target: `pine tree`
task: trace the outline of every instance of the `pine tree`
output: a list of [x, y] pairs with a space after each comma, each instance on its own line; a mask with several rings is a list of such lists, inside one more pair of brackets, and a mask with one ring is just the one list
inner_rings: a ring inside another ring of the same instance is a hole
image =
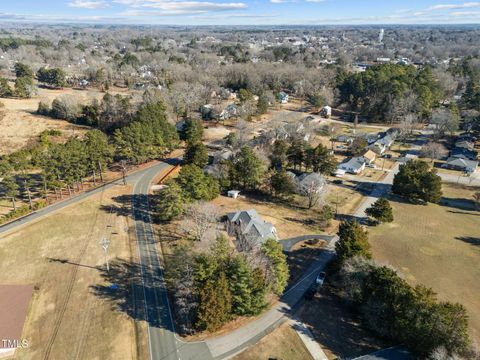
[[200, 290], [198, 316], [196, 326], [201, 329], [204, 329], [210, 332], [214, 332], [218, 330], [230, 319], [232, 310], [232, 298], [225, 273], [221, 271], [217, 281], [208, 281], [203, 289]]
[[183, 191], [177, 183], [173, 181], [171, 181], [166, 184], [168, 188], [161, 190], [157, 198], [155, 210], [158, 218], [162, 221], [170, 221], [176, 218], [183, 212], [185, 203], [185, 199], [183, 195]]
[[347, 259], [359, 255], [367, 258], [371, 258], [370, 245], [368, 242], [368, 233], [355, 221], [350, 222], [348, 221], [343, 221], [339, 226], [338, 235], [340, 239], [336, 242], [335, 247], [338, 258], [342, 262]]
[[276, 240], [272, 239], [268, 239], [262, 246], [262, 252], [267, 257], [268, 263], [266, 271], [267, 275], [267, 279], [269, 279], [272, 284], [272, 289], [277, 295], [281, 295], [287, 285], [289, 277], [289, 271], [287, 261], [281, 245]]
[[206, 146], [202, 142], [196, 141], [198, 142], [188, 142], [185, 153], [184, 158], [185, 163], [189, 164], [193, 164], [201, 168], [205, 167], [208, 162], [208, 154]]
[[380, 198], [370, 207], [365, 211], [367, 215], [372, 217], [380, 222], [393, 222], [393, 210], [388, 200], [384, 198]]

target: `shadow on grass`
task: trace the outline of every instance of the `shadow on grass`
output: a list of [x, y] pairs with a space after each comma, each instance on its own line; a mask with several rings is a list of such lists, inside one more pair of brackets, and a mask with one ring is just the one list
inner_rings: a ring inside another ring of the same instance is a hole
[[475, 246], [479, 246], [480, 248], [480, 237], [475, 237], [466, 236], [462, 237], [455, 237], [455, 239], [459, 240], [464, 242]]
[[[164, 302], [159, 300], [166, 292], [162, 279], [159, 273], [151, 268], [138, 263], [117, 258], [110, 262], [110, 268], [108, 272], [105, 268], [98, 268], [105, 283], [94, 285], [90, 287], [94, 295], [111, 303], [112, 309], [124, 313], [136, 321], [146, 320], [150, 326], [167, 329], [173, 332], [173, 327], [168, 316], [168, 309]], [[145, 306], [145, 298], [148, 306]]]
[[453, 198], [443, 197], [439, 203], [439, 205], [447, 207], [455, 208], [460, 210], [475, 211], [476, 209], [474, 201], [472, 200], [467, 199], [463, 198]]
[[332, 287], [327, 283], [319, 290], [319, 294], [313, 300], [306, 302], [299, 314], [300, 319], [310, 328], [316, 340], [321, 344], [329, 349], [340, 358], [351, 358], [367, 354], [390, 345], [384, 340], [379, 338], [363, 326], [359, 315], [354, 311], [334, 292]]

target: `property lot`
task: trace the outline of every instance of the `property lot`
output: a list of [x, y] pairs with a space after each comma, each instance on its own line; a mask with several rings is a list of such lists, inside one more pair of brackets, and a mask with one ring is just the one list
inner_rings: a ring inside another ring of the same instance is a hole
[[17, 359], [41, 359], [48, 354], [50, 359], [134, 359], [138, 357], [134, 323], [130, 317], [116, 310], [110, 301], [94, 295], [92, 286], [100, 285], [108, 285], [101, 276], [105, 268], [103, 251], [99, 241], [105, 236], [110, 238], [109, 257], [130, 262], [135, 238], [128, 233], [129, 225], [126, 217], [121, 214], [117, 207], [122, 206], [111, 199], [132, 189], [120, 186], [63, 209], [36, 222], [0, 237], [0, 284], [31, 284], [36, 286], [23, 334], [31, 345], [26, 349], [17, 350]]
[[252, 347], [246, 350], [232, 359], [237, 360], [247, 360], [270, 359], [295, 360], [310, 360], [312, 358], [300, 338], [292, 327], [288, 324], [284, 324], [265, 337]]
[[432, 288], [438, 295], [440, 299], [463, 303], [469, 313], [472, 336], [480, 343], [480, 288], [479, 284], [480, 272], [480, 212], [474, 211], [473, 192], [479, 189], [443, 184], [444, 197], [440, 205], [430, 204], [426, 206], [414, 205], [392, 201], [395, 219], [393, 223], [370, 228], [370, 241], [375, 260], [391, 265], [412, 284], [423, 284]]
[[[59, 120], [37, 115], [36, 113], [39, 101], [43, 101], [50, 104], [56, 98], [62, 96], [69, 96], [74, 97], [76, 101], [81, 104], [90, 102], [94, 99], [101, 99], [104, 95], [104, 93], [94, 89], [84, 90], [67, 89], [57, 90], [38, 88], [38, 95], [30, 99], [11, 99], [3, 98], [0, 100], [4, 105], [4, 110], [5, 116], [0, 121], [0, 155], [8, 154], [25, 146], [43, 131], [49, 129], [56, 129], [62, 131], [65, 138], [75, 135], [82, 135], [88, 128], [83, 126], [75, 125], [63, 120]], [[113, 94], [121, 92], [121, 88], [110, 92]]]

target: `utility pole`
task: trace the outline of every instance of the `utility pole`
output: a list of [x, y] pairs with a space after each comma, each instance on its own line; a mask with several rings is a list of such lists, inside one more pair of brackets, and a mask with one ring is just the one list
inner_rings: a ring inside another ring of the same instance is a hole
[[99, 173], [101, 182], [103, 183], [103, 177], [102, 170], [102, 166], [100, 161], [98, 161]]
[[26, 179], [25, 181], [24, 179], [24, 183], [25, 187], [28, 197], [30, 208], [32, 210], [33, 210], [33, 206], [30, 190]]
[[108, 252], [109, 243], [110, 243], [108, 239], [105, 236], [100, 243], [104, 251], [105, 260], [107, 272], [109, 272]]
[[126, 164], [125, 160], [122, 160], [121, 163], [122, 173], [123, 183], [124, 185], [128, 184], [126, 182]]

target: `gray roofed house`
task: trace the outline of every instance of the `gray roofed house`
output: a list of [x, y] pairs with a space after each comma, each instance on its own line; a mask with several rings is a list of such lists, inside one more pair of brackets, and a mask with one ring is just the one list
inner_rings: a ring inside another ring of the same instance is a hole
[[474, 143], [470, 141], [463, 139], [464, 140], [460, 140], [456, 141], [455, 146], [456, 148], [460, 148], [465, 149], [471, 151], [473, 151], [475, 147]]
[[294, 179], [298, 189], [300, 190], [300, 192], [304, 191], [307, 189], [313, 189], [315, 193], [320, 193], [326, 184], [326, 182], [324, 178], [321, 174], [313, 172], [314, 173], [305, 173], [298, 176]]
[[365, 159], [361, 156], [359, 157], [353, 157], [342, 163], [337, 166], [337, 169], [340, 169], [345, 171], [349, 173], [357, 174], [364, 170], [366, 165]]
[[451, 157], [447, 159], [446, 163], [441, 166], [443, 167], [458, 170], [459, 170], [471, 173], [476, 171], [478, 167], [478, 161], [474, 160], [462, 159], [464, 158], [461, 158]]
[[275, 227], [270, 223], [263, 220], [255, 209], [251, 209], [229, 213], [227, 215], [226, 230], [230, 236], [235, 236], [237, 241], [237, 247], [241, 250], [249, 250], [264, 243], [267, 239], [273, 239], [278, 240], [278, 236]]
[[471, 160], [476, 160], [478, 155], [477, 151], [473, 150], [469, 150], [464, 148], [454, 148], [450, 153], [450, 157], [454, 157], [459, 158]]

